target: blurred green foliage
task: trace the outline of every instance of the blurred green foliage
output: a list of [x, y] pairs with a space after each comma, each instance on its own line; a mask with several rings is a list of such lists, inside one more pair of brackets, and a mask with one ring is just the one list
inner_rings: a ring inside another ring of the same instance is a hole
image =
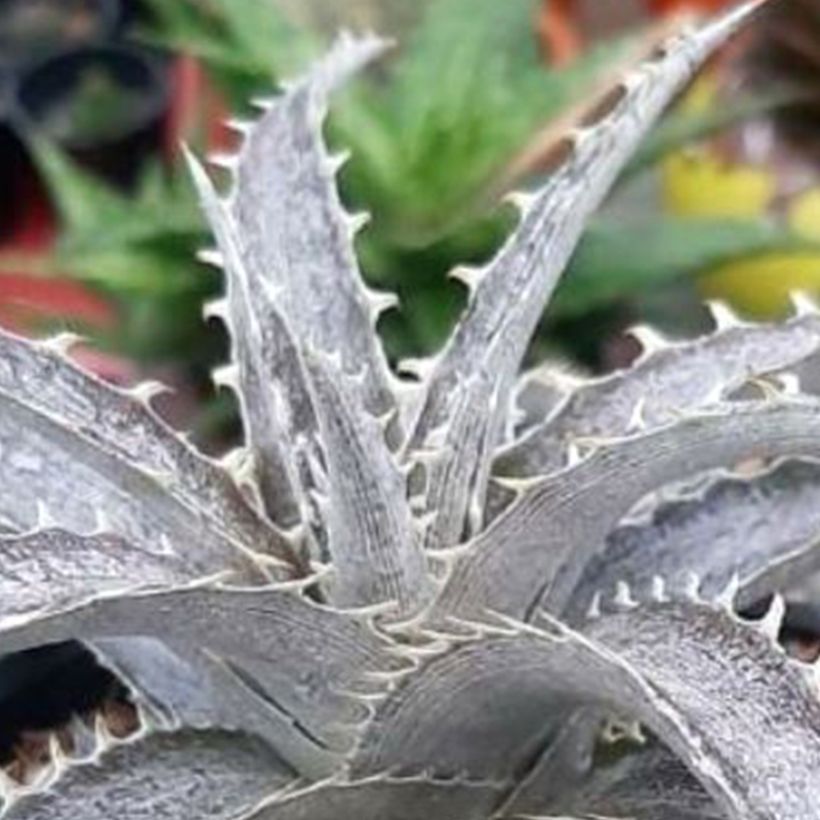
[[[402, 308], [383, 317], [381, 328], [390, 356], [419, 355], [436, 349], [464, 301], [464, 289], [446, 276], [457, 262], [482, 262], [498, 247], [513, 217], [493, 196], [515, 156], [555, 118], [586, 97], [626, 58], [633, 43], [627, 38], [591, 50], [566, 70], [549, 70], [538, 53], [532, 26], [535, 0], [430, 0], [416, 27], [402, 35], [401, 47], [340, 97], [327, 127], [332, 144], [352, 149], [352, 159], [341, 175], [342, 195], [351, 210], [370, 210], [374, 221], [358, 240], [365, 274], [375, 285], [400, 292]], [[74, 166], [52, 146], [37, 143], [37, 154], [66, 226], [59, 250], [62, 266], [114, 297], [126, 317], [120, 334], [104, 341], [138, 359], [174, 359], [205, 366], [225, 353], [216, 329], [201, 322], [200, 303], [220, 287], [219, 276], [194, 261], [194, 252], [208, 243], [191, 188], [180, 168], [148, 167], [135, 196], [126, 198]], [[603, 216], [592, 224], [557, 295], [550, 318], [571, 320], [576, 334], [589, 310], [607, 309], [633, 294], [669, 279], [702, 270], [726, 259], [790, 246], [798, 240], [779, 229], [756, 223], [686, 221], [649, 213], [637, 224]], [[153, 44], [199, 56], [232, 109], [241, 116], [254, 94], [269, 93], [273, 80], [292, 75], [322, 48], [321, 36], [296, 27], [270, 3], [253, 0], [150, 0], [155, 22], [144, 36]], [[775, 96], [705, 116], [672, 116], [653, 137], [629, 172], [633, 176], [687, 141], [780, 102]]]

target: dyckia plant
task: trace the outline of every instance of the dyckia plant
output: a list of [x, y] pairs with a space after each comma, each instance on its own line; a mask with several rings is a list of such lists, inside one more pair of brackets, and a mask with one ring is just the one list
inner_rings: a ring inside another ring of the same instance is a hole
[[[226, 297], [211, 309], [225, 320], [233, 341], [232, 363], [218, 376], [240, 396], [247, 443], [221, 464], [199, 455], [150, 410], [151, 385], [128, 392], [107, 387], [67, 361], [65, 339], [36, 343], [0, 336], [0, 511], [7, 529], [0, 542], [0, 649], [11, 652], [73, 638], [83, 640], [130, 687], [141, 729], [123, 742], [78, 723], [70, 752], [55, 741], [50, 765], [27, 783], [5, 782], [6, 817], [36, 819], [246, 818], [256, 820], [464, 820], [542, 816], [807, 820], [820, 817], [820, 699], [814, 667], [786, 656], [776, 642], [783, 604], [778, 596], [762, 621], [747, 621], [735, 613], [820, 564], [820, 403], [773, 386], [761, 400], [741, 390], [751, 378], [792, 369], [820, 348], [820, 315], [806, 303], [782, 326], [742, 325], [718, 308], [713, 335], [673, 345], [644, 333], [648, 350], [631, 370], [571, 387], [550, 407], [542, 374], [517, 376], [527, 344], [586, 221], [651, 123], [707, 55], [753, 11], [749, 5], [697, 31], [683, 32], [617, 88], [588, 124], [573, 134], [544, 189], [520, 198], [521, 223], [489, 266], [456, 273], [471, 288], [468, 305], [446, 348], [432, 360], [414, 364], [415, 382], [389, 371], [373, 326], [392, 300], [363, 287], [352, 243], [360, 219], [345, 213], [333, 186], [340, 160], [325, 151], [321, 127], [330, 91], [384, 48], [378, 39], [342, 37], [326, 58], [271, 102], [246, 132], [227, 193], [219, 193], [193, 157], [190, 164], [219, 249], [209, 255], [226, 271]], [[726, 473], [749, 456], [757, 458], [758, 472]]]

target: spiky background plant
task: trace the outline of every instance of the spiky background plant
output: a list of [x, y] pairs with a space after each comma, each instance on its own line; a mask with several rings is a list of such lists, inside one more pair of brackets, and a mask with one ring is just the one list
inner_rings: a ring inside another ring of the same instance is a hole
[[[820, 315], [807, 304], [782, 326], [737, 324], [721, 309], [714, 334], [694, 342], [651, 345], [634, 369], [574, 387], [541, 419], [539, 376], [516, 378], [528, 340], [589, 216], [652, 121], [701, 62], [753, 10], [748, 6], [698, 31], [683, 33], [618, 87], [594, 124], [574, 133], [545, 188], [519, 200], [522, 221], [487, 268], [458, 271], [472, 294], [450, 343], [408, 383], [389, 373], [373, 325], [391, 300], [361, 285], [352, 240], [362, 220], [343, 211], [333, 184], [341, 161], [323, 148], [321, 125], [330, 91], [384, 48], [378, 39], [342, 37], [328, 56], [275, 100], [247, 131], [228, 195], [219, 194], [193, 157], [191, 167], [219, 247], [211, 256], [226, 272], [227, 294], [213, 309], [230, 327], [234, 358], [219, 378], [238, 391], [247, 445], [221, 463], [204, 458], [164, 425], [150, 409], [151, 385], [128, 392], [107, 387], [68, 362], [65, 337], [41, 344], [0, 336], [0, 511], [8, 528], [0, 552], [0, 647], [7, 653], [71, 638], [82, 639], [130, 685], [141, 728], [125, 742], [77, 726], [70, 754], [55, 740], [51, 765], [24, 785], [5, 782], [6, 817], [32, 820], [164, 818], [442, 820], [543, 815], [801, 820], [820, 817], [820, 710], [815, 669], [790, 658], [776, 645], [781, 598], [761, 622], [744, 621], [735, 612], [819, 564], [814, 546], [820, 527], [820, 404], [810, 397], [779, 393], [762, 400], [736, 394], [751, 376], [789, 369], [820, 347]], [[741, 477], [719, 472], [751, 454], [767, 466]], [[611, 745], [603, 759], [594, 744], [602, 726]], [[639, 746], [632, 721], [638, 720], [653, 737]], [[707, 477], [685, 492], [680, 482], [690, 476]]]
[[[369, 285], [398, 292], [403, 309], [385, 315], [378, 328], [389, 359], [430, 354], [442, 344], [464, 304], [463, 290], [446, 275], [457, 262], [483, 263], [500, 245], [512, 222], [511, 210], [498, 207], [500, 196], [524, 180], [532, 182], [561, 124], [581, 117], [586, 101], [657, 39], [657, 33], [635, 33], [589, 48], [569, 67], [547, 66], [539, 54], [532, 24], [538, 8], [537, 0], [436, 0], [407, 4], [386, 0], [297, 2], [306, 17], [328, 25], [336, 18], [369, 19], [401, 35], [401, 47], [335, 98], [326, 130], [330, 143], [352, 149], [353, 157], [337, 181], [347, 206], [372, 212], [373, 220], [356, 241], [362, 271]], [[59, 242], [46, 267], [73, 276], [111, 300], [120, 319], [114, 330], [96, 332], [95, 343], [143, 363], [184, 365], [194, 383], [202, 386], [208, 369], [223, 357], [225, 340], [218, 323], [202, 322], [201, 305], [220, 290], [220, 277], [197, 262], [194, 253], [208, 233], [182, 160], [175, 156], [170, 167], [148, 166], [129, 197], [81, 168], [44, 140], [31, 139], [30, 146], [61, 218]], [[724, 263], [789, 250], [806, 250], [807, 242], [787, 228], [756, 219], [685, 219], [628, 205], [663, 156], [733, 123], [782, 105], [788, 94], [770, 85], [762, 93], [737, 99], [715, 111], [673, 113], [649, 135], [621, 175], [609, 209], [591, 220], [553, 299], [533, 347], [596, 363], [613, 327], [622, 325], [624, 310], [645, 315], [646, 295]], [[150, 1], [155, 23], [140, 35], [174, 54], [194, 54], [235, 114], [246, 110], [248, 99], [322, 50], [318, 33], [289, 23], [274, 0]], [[235, 407], [223, 391], [201, 419], [202, 432], [222, 433], [216, 422], [235, 419]], [[203, 134], [191, 127], [186, 137], [204, 151]], [[589, 331], [606, 321], [609, 334]], [[20, 258], [11, 258], [12, 271], [19, 272]], [[92, 331], [75, 320], [72, 329]]]

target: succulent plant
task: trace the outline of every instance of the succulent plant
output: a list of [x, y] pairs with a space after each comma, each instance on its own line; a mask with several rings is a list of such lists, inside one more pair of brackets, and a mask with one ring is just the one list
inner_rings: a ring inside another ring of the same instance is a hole
[[[334, 101], [325, 131], [330, 145], [352, 149], [352, 159], [337, 180], [347, 207], [372, 212], [373, 220], [357, 239], [359, 263], [367, 284], [398, 293], [403, 309], [385, 314], [378, 328], [389, 361], [432, 353], [442, 345], [462, 309], [464, 293], [446, 274], [460, 261], [484, 262], [498, 249], [513, 222], [511, 212], [499, 206], [503, 194], [539, 174], [557, 135], [586, 110], [587, 102], [661, 37], [658, 31], [608, 40], [588, 49], [567, 67], [546, 66], [531, 26], [540, 0], [418, 0], [410, 10], [392, 0], [338, 3], [297, 1], [302, 17], [325, 6], [322, 18], [370, 15], [389, 31], [401, 32], [401, 48], [372, 70], [363, 72]], [[90, 325], [82, 314], [61, 317], [71, 329], [92, 333], [96, 345], [145, 365], [172, 366], [206, 398], [208, 370], [225, 355], [227, 341], [219, 322], [202, 322], [201, 305], [221, 291], [221, 276], [196, 261], [194, 252], [209, 239], [181, 153], [175, 151], [169, 167], [149, 163], [129, 197], [84, 169], [58, 148], [31, 134], [27, 142], [60, 217], [59, 241], [47, 259], [20, 260], [20, 254], [0, 254], [0, 268], [19, 275], [24, 260], [40, 274], [69, 275], [109, 300], [119, 320], [115, 327]], [[602, 359], [614, 328], [621, 328], [626, 315], [648, 316], [673, 286], [688, 291], [695, 277], [720, 265], [759, 260], [773, 253], [813, 253], [816, 243], [787, 226], [733, 212], [723, 219], [676, 217], [649, 207], [635, 209], [635, 190], [662, 167], [660, 160], [734, 124], [783, 106], [793, 95], [780, 87], [732, 100], [717, 111], [674, 108], [636, 151], [603, 209], [589, 223], [532, 345], [591, 364]], [[289, 23], [274, 3], [251, 0], [151, 0], [152, 28], [139, 34], [174, 54], [197, 55], [209, 84], [225, 94], [225, 103], [242, 117], [250, 97], [307, 64], [322, 48], [318, 34]], [[236, 404], [226, 390], [208, 404], [197, 423], [200, 442], [237, 433], [239, 426]], [[185, 130], [195, 148], [233, 149], [232, 136], [209, 122], [214, 101], [207, 93], [182, 121], [201, 124]]]
[[[753, 3], [699, 29], [683, 32], [617, 88], [587, 127], [573, 133], [544, 189], [517, 198], [522, 221], [488, 267], [456, 272], [471, 290], [468, 305], [446, 348], [432, 360], [405, 365], [419, 377], [401, 380], [388, 369], [374, 327], [391, 298], [364, 288], [352, 245], [361, 219], [344, 212], [333, 183], [341, 161], [323, 147], [322, 124], [330, 92], [385, 46], [375, 37], [341, 37], [330, 54], [247, 124], [228, 193], [220, 193], [193, 156], [190, 164], [219, 249], [206, 255], [225, 271], [226, 297], [210, 308], [230, 329], [233, 361], [218, 375], [240, 398], [247, 443], [220, 462], [202, 456], [153, 413], [151, 383], [129, 391], [108, 387], [69, 362], [70, 337], [35, 343], [0, 335], [0, 516], [0, 647], [5, 654], [72, 638], [84, 641], [130, 688], [141, 728], [124, 741], [77, 723], [70, 754], [55, 740], [50, 764], [28, 784], [4, 782], [5, 817], [33, 820], [130, 818], [383, 819], [545, 816], [796, 819], [820, 817], [820, 704], [815, 667], [787, 656], [776, 640], [784, 605], [779, 596], [759, 622], [736, 613], [818, 566], [820, 405], [783, 375], [820, 349], [820, 313], [804, 300], [782, 326], [743, 324], [716, 306], [716, 331], [703, 339], [671, 344], [644, 330], [645, 354], [632, 369], [584, 384], [547, 383], [543, 371], [518, 376], [527, 343], [587, 220], [653, 120], [709, 53], [753, 11]], [[757, 469], [725, 473], [753, 454]], [[764, 386], [763, 398], [748, 395], [750, 378]]]

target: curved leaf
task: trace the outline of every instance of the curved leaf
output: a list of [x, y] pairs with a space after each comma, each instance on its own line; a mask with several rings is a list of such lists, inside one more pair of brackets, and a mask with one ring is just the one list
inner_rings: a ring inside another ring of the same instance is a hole
[[607, 536], [605, 549], [590, 561], [571, 599], [566, 616], [573, 622], [581, 620], [598, 592], [613, 592], [619, 582], [627, 582], [634, 590], [649, 591], [656, 575], [673, 585], [687, 584], [690, 572], [701, 578], [701, 588], [707, 596], [718, 593], [737, 573], [740, 605], [749, 606], [815, 572], [820, 566], [820, 463], [792, 460], [754, 478], [726, 478], [713, 482], [699, 496], [659, 504], [648, 522], [623, 525]]
[[801, 310], [788, 321], [777, 325], [736, 323], [727, 309], [719, 305], [715, 308], [716, 328], [714, 333], [675, 344], [644, 328], [634, 331], [645, 347], [642, 357], [629, 368], [598, 379], [583, 381], [574, 388], [552, 414], [533, 427], [518, 441], [498, 454], [493, 469], [501, 475], [516, 476], [542, 475], [566, 465], [569, 446], [577, 439], [588, 437], [613, 437], [625, 435], [637, 424], [648, 428], [670, 422], [686, 413], [724, 398], [750, 378], [793, 366], [813, 355], [820, 345], [820, 314]]
[[[249, 506], [227, 472], [191, 448], [153, 413], [148, 400], [161, 386], [150, 384], [136, 387], [131, 393], [105, 384], [66, 360], [63, 350], [72, 343], [71, 337], [33, 343], [0, 331], [0, 401], [3, 405], [4, 425], [30, 426], [32, 432], [19, 434], [17, 442], [10, 441], [0, 469], [5, 475], [4, 492], [25, 487], [26, 500], [8, 499], [9, 517], [21, 529], [34, 523], [30, 511], [38, 499], [72, 526], [88, 531], [89, 505], [105, 511], [113, 524], [118, 524], [118, 510], [127, 506], [146, 521], [125, 521], [126, 513], [122, 513], [123, 536], [146, 538], [143, 531], [152, 513], [145, 498], [140, 499], [140, 486], [146, 487], [143, 493], [162, 497], [155, 507], [168, 509], [168, 517], [187, 520], [186, 529], [197, 529], [204, 534], [178, 538], [194, 561], [196, 552], [209, 548], [226, 562], [235, 562], [242, 547], [264, 552], [292, 564], [292, 547], [282, 535], [266, 523]], [[153, 527], [154, 536], [165, 531], [170, 539], [176, 534], [170, 525]], [[51, 454], [38, 467], [43, 447]], [[62, 459], [77, 463], [58, 466]]]
[[83, 537], [57, 528], [47, 528], [19, 535], [0, 536], [0, 621], [51, 608], [70, 607], [99, 595], [129, 587], [136, 583], [162, 585], [190, 579], [190, 570], [183, 559], [158, 547], [153, 551], [133, 546], [119, 536], [103, 533]]
[[98, 759], [70, 762], [45, 792], [15, 796], [3, 816], [9, 820], [107, 820], [114, 816], [122, 820], [142, 820], [161, 817], [167, 820], [188, 820], [201, 817], [229, 820], [258, 800], [275, 785], [283, 786], [295, 778], [294, 773], [261, 742], [245, 736], [223, 732], [201, 732], [182, 731], [174, 733], [157, 732], [133, 742], [108, 748]]
[[76, 430], [0, 393], [0, 519], [14, 530], [29, 530], [54, 520], [62, 526], [83, 533], [91, 533], [101, 528], [115, 532], [146, 551], [159, 551], [165, 543], [189, 567], [190, 577], [231, 569], [252, 573], [253, 554], [244, 545], [229, 538], [205, 516], [168, 491], [160, 474], [149, 473], [102, 447]]
[[[385, 640], [377, 636], [366, 616], [323, 608], [311, 603], [290, 585], [248, 589], [220, 588], [207, 583], [143, 591], [119, 590], [77, 602], [12, 613], [0, 619], [0, 652], [10, 652], [71, 639], [97, 642], [101, 639], [144, 637], [158, 638], [176, 656], [207, 682], [199, 709], [215, 709], [201, 722], [256, 733], [270, 741], [276, 750], [298, 769], [315, 774], [326, 774], [351, 741], [366, 711], [357, 698], [373, 692], [374, 686], [362, 678], [366, 671], [388, 671], [402, 665], [390, 652]], [[139, 662], [124, 641], [120, 646], [125, 660], [122, 669]], [[171, 671], [180, 675], [183, 688], [191, 684], [173, 664]], [[163, 702], [162, 707], [173, 710], [173, 703]], [[197, 713], [186, 706], [185, 714]]]
[[773, 639], [780, 627], [775, 607], [760, 624], [751, 626], [722, 611], [684, 603], [667, 603], [638, 607], [625, 612], [606, 615], [589, 628], [588, 634], [614, 651], [649, 681], [659, 696], [690, 717], [703, 737], [701, 753], [705, 759], [716, 754], [732, 762], [722, 773], [700, 778], [716, 799], [720, 793], [707, 782], [725, 777], [730, 788], [737, 791], [737, 804], [726, 808], [732, 817], [764, 818], [781, 817], [810, 820], [816, 817], [820, 798], [820, 706], [815, 668], [789, 659]]
[[361, 820], [414, 820], [422, 817], [431, 820], [482, 820], [490, 815], [496, 791], [492, 785], [458, 780], [435, 780], [431, 778], [398, 778], [386, 776], [378, 776], [346, 783], [342, 777], [278, 796], [275, 795], [249, 814], [243, 816], [240, 820], [338, 820], [342, 818], [355, 818]]
[[430, 652], [417, 671], [404, 677], [380, 706], [360, 748], [353, 771], [433, 765], [440, 772], [466, 771], [475, 776], [505, 776], [523, 765], [548, 738], [550, 715], [557, 706], [601, 704], [641, 720], [672, 748], [723, 809], [727, 818], [762, 820], [780, 817], [814, 820], [820, 787], [820, 710], [814, 669], [789, 659], [767, 634], [770, 618], [759, 628], [739, 621], [730, 613], [698, 602], [654, 603], [603, 617], [585, 638], [549, 619], [534, 627], [509, 621], [505, 628], [477, 627], [473, 634], [451, 639]]
[[[440, 515], [443, 509], [454, 523], [427, 546], [440, 549], [457, 543], [468, 520], [470, 499], [458, 494], [458, 480], [446, 491], [446, 476], [476, 475], [478, 494], [482, 501], [492, 450], [502, 439], [505, 408], [497, 399], [509, 393], [532, 334], [592, 212], [599, 206], [631, 154], [659, 115], [713, 49], [722, 42], [749, 13], [754, 6], [746, 6], [699, 30], [671, 39], [656, 57], [616, 86], [603, 117], [569, 139], [568, 159], [560, 163], [545, 186], [523, 202], [521, 224], [487, 268], [457, 272], [471, 287], [471, 300], [447, 345], [435, 362], [425, 388], [424, 401], [409, 438], [408, 455], [412, 461], [415, 451], [435, 448], [435, 439], [457, 430], [458, 440], [448, 442], [430, 473], [426, 490], [426, 515]], [[467, 419], [480, 419], [482, 423], [466, 423]]]
[[[664, 748], [654, 745], [640, 749], [633, 746], [622, 752], [622, 756], [614, 761], [599, 763], [583, 784], [574, 784], [573, 791], [559, 801], [548, 804], [551, 814], [571, 814], [589, 817], [620, 817], [642, 820], [726, 820], [726, 815], [680, 761]], [[541, 814], [546, 806], [543, 802], [526, 798], [510, 803], [504, 815], [511, 818]]]
[[645, 433], [599, 445], [589, 456], [572, 466], [546, 477], [523, 483], [519, 499], [466, 547], [452, 556], [454, 565], [437, 604], [439, 615], [480, 616], [488, 609], [522, 618], [540, 601], [550, 611], [561, 612], [591, 557], [602, 547], [609, 532], [641, 498], [668, 483], [754, 457], [813, 456], [820, 454], [820, 403], [805, 401], [744, 402], [716, 409]]

